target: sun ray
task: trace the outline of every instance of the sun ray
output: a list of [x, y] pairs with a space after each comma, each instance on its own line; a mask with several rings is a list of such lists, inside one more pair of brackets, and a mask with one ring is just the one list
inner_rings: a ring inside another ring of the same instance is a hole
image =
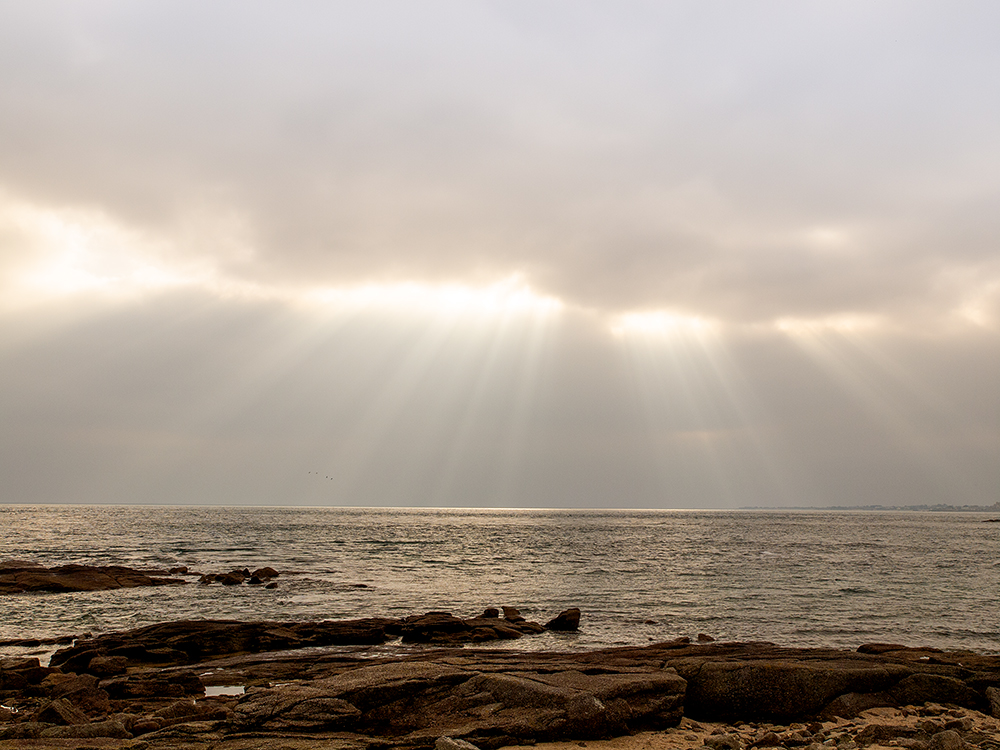
[[797, 323], [793, 326], [778, 326], [814, 364], [819, 371], [864, 411], [873, 426], [911, 457], [912, 464], [937, 484], [939, 494], [948, 502], [955, 502], [954, 493], [962, 494], [964, 502], [979, 502], [978, 494], [955, 467], [961, 463], [956, 455], [951, 455], [946, 441], [932, 439], [932, 435], [946, 427], [953, 409], [878, 345], [877, 330], [869, 323], [831, 324], [827, 321]]
[[745, 504], [752, 499], [773, 503], [787, 503], [795, 496], [790, 483], [794, 473], [785, 465], [776, 438], [777, 430], [730, 350], [724, 327], [715, 320], [663, 311], [622, 314], [611, 324], [611, 331], [624, 349], [651, 439], [663, 460], [662, 483], [666, 492], [675, 487], [684, 473], [670, 457], [682, 447], [693, 459], [704, 462], [704, 471], [722, 505]]

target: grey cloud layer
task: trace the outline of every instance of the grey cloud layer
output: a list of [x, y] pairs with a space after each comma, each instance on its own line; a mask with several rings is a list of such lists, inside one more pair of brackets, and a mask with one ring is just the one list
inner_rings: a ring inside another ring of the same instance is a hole
[[[399, 2], [0, 1], [0, 501], [694, 507], [993, 501], [1000, 482], [1000, 225], [1000, 50], [994, 42], [1000, 11], [996, 3], [826, 2]], [[550, 317], [506, 309], [499, 315], [309, 306], [299, 291], [373, 281], [492, 283], [518, 272], [535, 291], [568, 303]], [[663, 338], [612, 334], [615, 313], [660, 309], [735, 323]], [[853, 329], [846, 315], [881, 317], [886, 324]]]
[[[576, 304], [613, 309], [661, 307], [742, 320], [855, 312], [939, 315], [960, 304], [985, 279], [999, 279], [994, 206], [1000, 198], [997, 141], [1000, 57], [987, 31], [1000, 20], [992, 4], [969, 3], [929, 10], [908, 5], [780, 4], [751, 9], [711, 3], [605, 5], [578, 3], [360, 3], [271, 5], [244, 3], [9, 3], [3, 8], [0, 119], [0, 182], [11, 194], [46, 205], [95, 206], [123, 223], [177, 239], [177, 252], [211, 256], [237, 278], [344, 283], [375, 278], [488, 280], [520, 270], [536, 287]], [[245, 249], [216, 258], [218, 246]]]

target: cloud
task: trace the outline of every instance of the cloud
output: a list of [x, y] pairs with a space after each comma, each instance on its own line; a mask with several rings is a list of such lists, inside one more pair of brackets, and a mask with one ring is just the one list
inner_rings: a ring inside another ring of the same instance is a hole
[[161, 236], [184, 263], [199, 258], [235, 280], [288, 283], [319, 279], [331, 285], [404, 280], [489, 283], [517, 272], [542, 291], [578, 305], [613, 311], [661, 308], [742, 321], [849, 313], [944, 315], [982, 294], [982, 279], [1000, 279], [995, 248], [998, 150], [988, 121], [996, 115], [997, 83], [983, 72], [996, 57], [980, 30], [990, 10], [838, 9], [826, 6], [721, 13], [712, 3], [666, 10], [638, 2], [619, 12], [589, 5], [497, 6], [301, 6], [153, 4], [140, 8], [114, 4], [82, 4], [56, 19], [50, 6], [6, 10], [2, 179], [10, 195], [46, 207], [97, 210], [126, 230]]
[[[758, 497], [834, 497], [857, 486], [850, 467], [867, 456], [901, 476], [894, 497], [929, 485], [927, 455], [949, 455], [946, 488], [965, 465], [972, 486], [988, 485], [997, 432], [975, 416], [989, 412], [991, 360], [1000, 319], [998, 91], [995, 5], [985, 2], [927, 9], [905, 4], [780, 3], [737, 8], [723, 3], [455, 2], [408, 3], [86, 2], [9, 4], [0, 8], [0, 343], [9, 366], [3, 392], [32, 394], [17, 424], [18, 456], [55, 452], [93, 483], [113, 469], [117, 450], [137, 478], [151, 455], [163, 457], [164, 498], [179, 486], [182, 465], [213, 487], [273, 454], [288, 468], [308, 444], [366, 467], [399, 467], [339, 488], [371, 502], [404, 502], [407, 481], [426, 502], [456, 502], [487, 475], [497, 498], [592, 504], [626, 484], [631, 503], [656, 503], [673, 490], [675, 503], [737, 504], [741, 489]], [[903, 370], [933, 375], [942, 422], [923, 421], [923, 405], [866, 353], [873, 347]], [[251, 471], [245, 485], [227, 485], [234, 499], [264, 481]], [[321, 407], [304, 409], [295, 394], [309, 393]], [[859, 482], [873, 503], [877, 482]]]

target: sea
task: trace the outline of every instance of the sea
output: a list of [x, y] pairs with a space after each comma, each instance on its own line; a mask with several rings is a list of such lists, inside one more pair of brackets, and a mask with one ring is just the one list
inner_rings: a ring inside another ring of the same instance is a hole
[[[0, 640], [104, 633], [171, 620], [209, 618], [288, 621], [399, 617], [439, 610], [469, 618], [488, 607], [515, 606], [526, 618], [543, 623], [566, 608], [579, 607], [583, 613], [579, 633], [547, 633], [489, 646], [530, 650], [579, 650], [645, 644], [704, 634], [721, 641], [768, 641], [782, 645], [852, 648], [875, 641], [1000, 654], [1000, 526], [983, 513], [905, 512], [445, 509], [259, 507], [38, 506], [0, 505], [0, 559], [30, 560], [47, 566], [76, 563], [162, 569], [183, 565], [202, 574], [269, 566], [281, 571], [277, 588], [196, 584], [78, 593], [0, 595]], [[414, 648], [391, 642], [375, 651]], [[5, 653], [23, 653], [26, 649], [7, 646]]]

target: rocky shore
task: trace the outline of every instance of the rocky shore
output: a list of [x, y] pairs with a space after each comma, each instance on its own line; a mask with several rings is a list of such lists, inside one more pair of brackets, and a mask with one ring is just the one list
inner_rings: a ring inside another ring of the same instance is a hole
[[[0, 660], [0, 748], [133, 748], [137, 750], [278, 748], [409, 749], [468, 750], [467, 742], [484, 750], [549, 742], [552, 750], [597, 744], [624, 750], [708, 747], [718, 750], [774, 747], [843, 750], [870, 747], [905, 747], [914, 750], [1000, 749], [1000, 657], [871, 643], [854, 650], [784, 648], [768, 643], [691, 643], [684, 639], [647, 646], [576, 653], [540, 653], [455, 646], [578, 626], [580, 611], [568, 610], [544, 625], [528, 622], [512, 607], [465, 619], [441, 612], [405, 618], [312, 623], [184, 621], [82, 639], [55, 653], [47, 667], [33, 657]], [[396, 637], [414, 645], [387, 651], [370, 648]]]

